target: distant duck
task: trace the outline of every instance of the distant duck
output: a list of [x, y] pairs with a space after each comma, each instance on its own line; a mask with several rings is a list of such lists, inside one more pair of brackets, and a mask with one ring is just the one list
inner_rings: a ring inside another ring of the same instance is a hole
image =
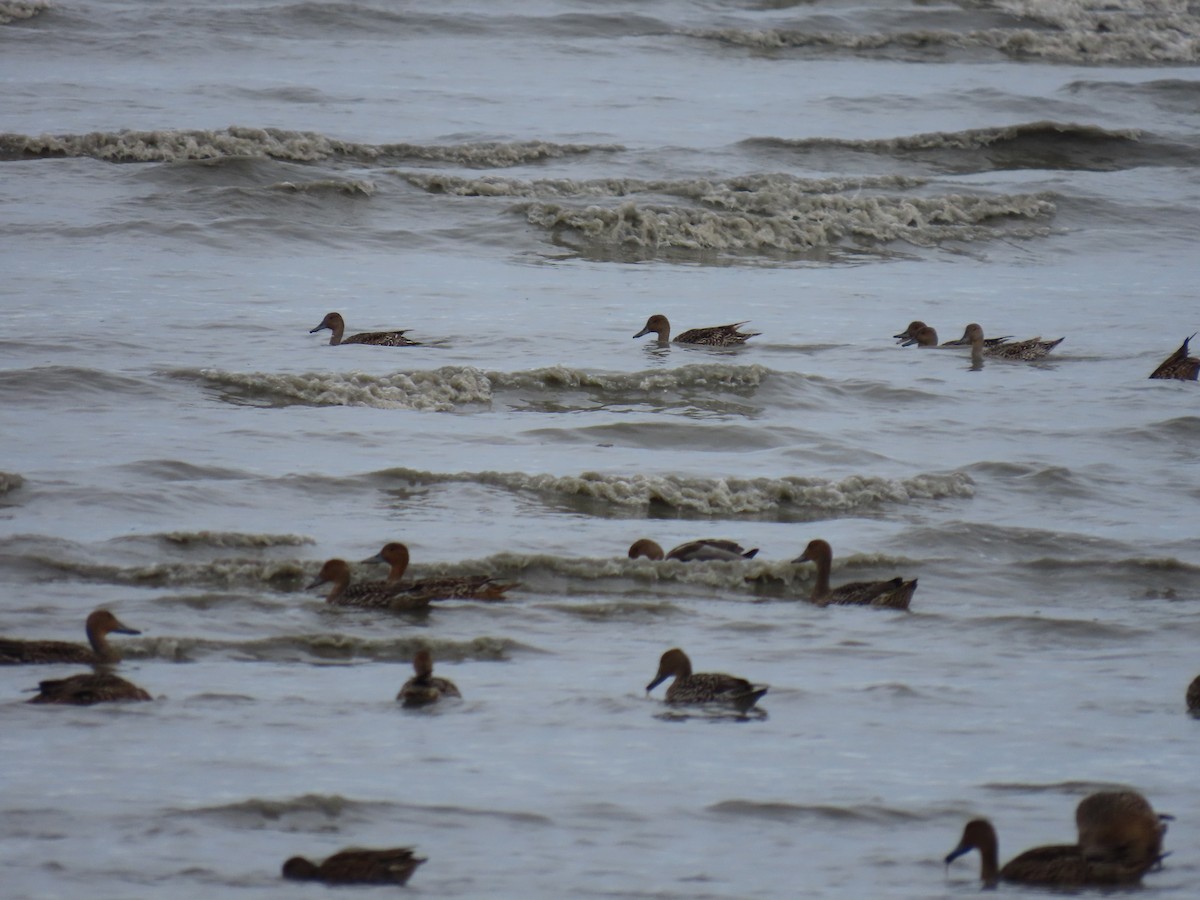
[[421, 595], [407, 594], [397, 586], [381, 581], [367, 581], [351, 584], [351, 569], [343, 559], [330, 559], [324, 563], [318, 574], [306, 589], [312, 589], [324, 584], [330, 584], [331, 588], [325, 600], [329, 605], [389, 609], [399, 611], [427, 609], [431, 598]]
[[[745, 321], [726, 325], [697, 328], [686, 331], [676, 337], [674, 343], [680, 343], [713, 346], [732, 346], [741, 344], [760, 333], [742, 333], [738, 329]], [[656, 314], [649, 317], [644, 328], [632, 337], [636, 339], [650, 333], [656, 333], [660, 344], [670, 343], [670, 323], [665, 315]]]
[[975, 819], [966, 824], [959, 845], [944, 859], [946, 865], [973, 849], [978, 849], [981, 857], [981, 877], [986, 887], [994, 887], [1000, 880], [1023, 884], [1067, 888], [1094, 886], [1132, 885], [1138, 883], [1151, 865], [1133, 865], [1117, 861], [1087, 858], [1078, 844], [1042, 846], [1025, 851], [1000, 868], [998, 864], [998, 845], [995, 830], [987, 819]]
[[319, 325], [310, 331], [310, 335], [324, 329], [332, 330], [332, 335], [329, 344], [334, 346], [344, 344], [364, 344], [382, 346], [420, 346], [419, 342], [404, 337], [408, 329], [395, 331], [358, 333], [344, 338], [345, 325], [343, 317], [337, 312], [330, 312], [324, 317]]
[[1042, 341], [1040, 337], [988, 347], [980, 325], [973, 323], [967, 326], [962, 337], [955, 341], [947, 342], [946, 346], [967, 344], [971, 347], [973, 358], [985, 356], [989, 358], [1026, 361], [1035, 361], [1043, 358], [1065, 339], [1061, 338], [1051, 341]]
[[317, 865], [304, 857], [294, 857], [287, 860], [282, 866], [282, 877], [294, 880], [319, 881], [329, 884], [405, 884], [418, 866], [427, 860], [414, 856], [414, 851], [408, 848], [381, 849], [383, 850], [347, 849], [335, 854]]
[[1155, 379], [1197, 380], [1200, 373], [1200, 359], [1189, 357], [1189, 341], [1197, 335], [1194, 334], [1184, 340], [1181, 346], [1157, 368], [1148, 378]]
[[[945, 347], [956, 345], [960, 342], [949, 342], [939, 345], [937, 333], [935, 329], [920, 321], [915, 320], [909, 324], [906, 330], [893, 336], [901, 341], [901, 346], [910, 346], [915, 345], [921, 348], [927, 348], [940, 346]], [[984, 339], [984, 345], [990, 347], [1001, 345], [1010, 340], [1011, 335]]]
[[398, 592], [398, 596], [424, 597], [426, 601], [453, 599], [469, 599], [485, 601], [501, 601], [507, 598], [504, 593], [520, 585], [516, 583], [500, 583], [490, 576], [480, 575], [456, 576], [437, 576], [418, 580], [405, 584], [402, 580], [410, 561], [409, 550], [405, 544], [398, 542], [390, 542], [383, 547], [379, 553], [362, 561], [364, 563], [386, 563], [391, 567], [385, 583], [394, 592]]
[[1135, 866], [1145, 864], [1148, 868], [1162, 859], [1162, 839], [1167, 830], [1167, 824], [1142, 794], [1134, 790], [1096, 792], [1083, 799], [1075, 810], [1080, 849], [1088, 859], [1102, 860]]
[[884, 581], [848, 583], [831, 589], [829, 581], [832, 562], [832, 551], [829, 543], [821, 539], [814, 539], [809, 542], [801, 556], [795, 559], [793, 563], [812, 562], [817, 565], [817, 576], [810, 600], [822, 606], [831, 604], [864, 605], [875, 607], [907, 610], [917, 586], [917, 578], [906, 582], [900, 577]]
[[744, 679], [721, 673], [693, 673], [690, 660], [681, 649], [675, 648], [665, 652], [661, 657], [657, 674], [646, 688], [647, 693], [669, 677], [675, 676], [666, 693], [666, 702], [673, 704], [725, 704], [743, 712], [750, 709], [768, 690], [767, 685], [756, 685]]
[[654, 561], [669, 560], [677, 560], [682, 562], [699, 561], [738, 561], [753, 558], [758, 552], [758, 548], [747, 550], [734, 541], [721, 539], [703, 539], [687, 542], [677, 546], [665, 554], [661, 546], [651, 539], [639, 539], [632, 544], [628, 551], [628, 558], [633, 559], [644, 557]]
[[461, 694], [454, 683], [444, 678], [432, 676], [433, 664], [431, 653], [428, 649], [419, 649], [413, 658], [413, 665], [415, 675], [402, 686], [396, 698], [407, 707], [424, 706], [434, 703], [442, 698], [461, 698]]
[[1200, 718], [1200, 674], [1189, 684], [1186, 693], [1186, 701], [1188, 710], [1194, 715]]
[[96, 703], [122, 701], [148, 701], [152, 699], [145, 690], [117, 676], [106, 668], [100, 667], [95, 672], [79, 674], [62, 679], [40, 681], [39, 693], [27, 702], [36, 704], [92, 705]]
[[57, 663], [114, 664], [120, 661], [120, 656], [108, 643], [106, 637], [109, 633], [138, 635], [142, 632], [123, 625], [114, 614], [105, 609], [98, 609], [91, 613], [86, 620], [86, 632], [91, 648], [68, 642], [49, 640], [24, 640], [0, 638], [0, 664], [40, 664]]

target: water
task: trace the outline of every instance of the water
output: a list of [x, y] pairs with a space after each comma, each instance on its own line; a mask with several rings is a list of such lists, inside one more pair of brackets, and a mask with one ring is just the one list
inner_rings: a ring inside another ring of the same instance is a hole
[[[978, 861], [940, 865], [970, 816], [992, 817], [1006, 858], [1031, 845], [1069, 841], [1077, 799], [1107, 784], [1132, 784], [1172, 815], [1165, 867], [1144, 879], [1150, 896], [1191, 896], [1200, 796], [1193, 784], [1195, 725], [1182, 711], [1199, 637], [1195, 385], [1145, 379], [1198, 326], [1194, 301], [1200, 126], [1197, 11], [1186, 3], [816, 4], [477, 2], [438, 5], [219, 2], [181, 7], [112, 2], [0, 3], [0, 248], [7, 330], [0, 342], [0, 564], [6, 636], [80, 639], [86, 613], [107, 605], [144, 635], [120, 638], [123, 674], [159, 698], [152, 704], [71, 709], [24, 704], [37, 680], [74, 672], [59, 666], [0, 669], [4, 895], [14, 897], [276, 896], [282, 860], [353, 846], [411, 845], [428, 858], [407, 889], [427, 896], [929, 897], [974, 895]], [[416, 574], [489, 572], [523, 584], [503, 606], [452, 602], [418, 618], [330, 608], [304, 587], [325, 558], [363, 559], [391, 539], [411, 546]], [[770, 683], [762, 720], [673, 719], [642, 690], [668, 647], [684, 647], [697, 667]], [[807, 605], [813, 572], [788, 562], [818, 535], [834, 545], [834, 579], [919, 577], [911, 614]], [[954, 339], [973, 320], [988, 333], [1067, 338], [1044, 364], [971, 366], [963, 353], [896, 348], [890, 337], [917, 317]], [[747, 565], [630, 562], [624, 551], [639, 536], [669, 545], [711, 534], [762, 548]], [[629, 337], [660, 311], [680, 329], [743, 320], [760, 335], [738, 350], [666, 347]], [[461, 704], [410, 714], [393, 700], [421, 643], [465, 694]], [[332, 347], [310, 331], [332, 309], [352, 331], [407, 327], [421, 348]]]

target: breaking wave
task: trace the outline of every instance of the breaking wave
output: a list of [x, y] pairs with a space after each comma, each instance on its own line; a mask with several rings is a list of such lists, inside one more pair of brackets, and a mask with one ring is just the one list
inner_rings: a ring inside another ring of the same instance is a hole
[[24, 478], [17, 474], [0, 471], [0, 496], [6, 494], [23, 486], [25, 482]]
[[0, 25], [9, 24], [15, 21], [29, 19], [40, 15], [52, 6], [48, 0], [0, 0]]
[[207, 657], [220, 657], [249, 662], [295, 662], [364, 661], [408, 664], [418, 649], [429, 648], [440, 661], [460, 661], [464, 660], [501, 661], [509, 659], [515, 651], [537, 652], [532, 648], [510, 639], [484, 636], [468, 640], [431, 640], [423, 630], [420, 636], [372, 639], [337, 633], [291, 635], [248, 641], [233, 641], [201, 638], [144, 636], [134, 640], [122, 641], [121, 652], [126, 659], [157, 659], [175, 662], [186, 662]]

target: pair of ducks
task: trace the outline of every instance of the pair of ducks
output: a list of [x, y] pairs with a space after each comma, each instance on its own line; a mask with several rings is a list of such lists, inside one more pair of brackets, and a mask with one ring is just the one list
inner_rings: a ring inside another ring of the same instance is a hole
[[152, 699], [145, 690], [114, 674], [110, 667], [121, 661], [119, 655], [108, 643], [107, 635], [111, 633], [138, 635], [142, 632], [122, 624], [109, 610], [99, 609], [89, 615], [86, 622], [86, 633], [91, 648], [64, 641], [0, 639], [0, 664], [32, 664], [81, 663], [93, 666], [93, 671], [60, 679], [44, 680], [39, 683], [38, 694], [30, 699], [29, 703], [84, 705], [121, 700], [148, 701]]
[[[809, 600], [818, 605], [859, 605], [904, 610], [908, 609], [917, 586], [917, 579], [906, 581], [900, 577], [879, 581], [847, 583], [836, 587], [831, 587], [832, 550], [830, 544], [821, 538], [810, 541], [801, 555], [791, 562], [795, 563], [812, 562], [817, 566], [816, 579]], [[734, 541], [710, 539], [687, 542], [664, 554], [662, 548], [650, 539], [639, 539], [629, 548], [628, 555], [630, 559], [645, 557], [652, 560], [707, 561], [734, 561], [753, 558], [758, 552], [757, 548], [746, 550]]]
[[306, 588], [312, 589], [324, 584], [332, 585], [326, 599], [331, 605], [390, 609], [396, 611], [415, 611], [427, 609], [431, 601], [451, 599], [470, 599], [488, 601], [502, 601], [507, 591], [519, 585], [515, 583], [501, 583], [489, 576], [480, 575], [462, 576], [438, 576], [406, 583], [402, 580], [410, 561], [409, 549], [402, 542], [389, 542], [377, 554], [361, 561], [365, 563], [387, 563], [390, 568], [386, 580], [351, 583], [351, 569], [343, 559], [331, 559], [325, 562], [316, 577]]
[[1133, 790], [1100, 792], [1090, 795], [1080, 802], [1076, 810], [1077, 844], [1038, 847], [1024, 852], [1002, 866], [998, 866], [998, 845], [995, 829], [987, 819], [968, 821], [958, 846], [945, 858], [946, 865], [973, 849], [981, 854], [981, 877], [986, 887], [994, 887], [998, 881], [1063, 888], [1128, 885], [1138, 884], [1144, 874], [1163, 859], [1161, 845], [1166, 830], [1165, 817], [1157, 814], [1144, 796]]
[[912, 321], [906, 330], [893, 336], [905, 346], [915, 345], [921, 348], [960, 346], [970, 346], [973, 360], [986, 356], [990, 358], [1027, 361], [1041, 360], [1065, 339], [1063, 338], [1052, 341], [1042, 341], [1039, 337], [1011, 343], [1011, 336], [985, 338], [982, 327], [975, 323], [967, 325], [962, 337], [957, 340], [939, 344], [936, 330], [920, 321]]

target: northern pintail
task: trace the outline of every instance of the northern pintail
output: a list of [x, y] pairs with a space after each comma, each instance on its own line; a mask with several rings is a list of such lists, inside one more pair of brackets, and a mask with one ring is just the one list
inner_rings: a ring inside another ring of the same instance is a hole
[[319, 881], [331, 884], [405, 884], [418, 866], [427, 860], [414, 856], [414, 851], [408, 848], [377, 849], [347, 849], [332, 855], [319, 864], [299, 856], [288, 859], [283, 865], [282, 874], [284, 878], [295, 880]]
[[715, 703], [731, 706], [743, 712], [751, 708], [768, 690], [767, 685], [756, 685], [744, 679], [722, 673], [693, 673], [690, 660], [681, 648], [673, 648], [662, 654], [656, 676], [646, 687], [646, 692], [650, 691], [669, 677], [675, 677], [666, 692], [666, 702], [673, 704], [700, 704]]
[[332, 330], [332, 335], [329, 344], [334, 346], [344, 344], [363, 344], [383, 346], [418, 346], [420, 343], [404, 337], [408, 329], [395, 331], [357, 333], [344, 338], [345, 325], [343, 317], [337, 312], [329, 312], [322, 320], [320, 324], [311, 330], [310, 334], [325, 329]]
[[386, 583], [391, 589], [405, 596], [423, 597], [427, 600], [468, 599], [487, 601], [500, 601], [506, 599], [504, 593], [520, 585], [516, 583], [500, 583], [490, 576], [480, 575], [456, 576], [435, 576], [404, 584], [403, 577], [410, 563], [410, 555], [407, 546], [400, 542], [390, 542], [384, 546], [377, 555], [364, 559], [363, 563], [387, 563], [390, 567]]
[[92, 705], [96, 703], [122, 701], [148, 701], [152, 699], [145, 690], [114, 674], [105, 667], [100, 667], [94, 672], [75, 675], [64, 679], [44, 680], [39, 683], [39, 693], [27, 702], [38, 704]]
[[830, 575], [832, 563], [832, 551], [829, 543], [821, 539], [814, 539], [809, 542], [801, 556], [795, 559], [793, 563], [812, 562], [817, 565], [817, 579], [809, 599], [820, 605], [837, 604], [866, 605], [876, 607], [907, 610], [917, 586], [917, 578], [906, 582], [900, 577], [882, 581], [848, 583], [834, 588], [830, 587]]
[[121, 623], [113, 613], [105, 609], [99, 609], [92, 612], [86, 620], [86, 631], [90, 648], [75, 643], [52, 640], [24, 640], [0, 638], [0, 664], [36, 664], [59, 663], [111, 664], [119, 662], [120, 656], [109, 644], [106, 637], [109, 633], [137, 635], [142, 633]]
[[1080, 848], [1086, 857], [1133, 865], [1157, 863], [1162, 857], [1162, 842], [1168, 825], [1142, 794], [1134, 790], [1096, 792], [1083, 799], [1076, 808], [1076, 820]]
[[396, 699], [402, 702], [404, 706], [423, 706], [431, 704], [444, 697], [461, 698], [461, 694], [454, 683], [444, 678], [433, 676], [433, 664], [431, 652], [423, 647], [415, 655], [413, 661], [414, 676], [406, 681], [399, 691]]
[[1185, 338], [1181, 346], [1169, 357], [1160, 364], [1148, 378], [1155, 379], [1198, 380], [1200, 373], [1200, 359], [1189, 356], [1189, 341], [1197, 335], [1193, 334], [1190, 338]]
[[758, 552], [758, 548], [747, 550], [734, 541], [722, 539], [701, 539], [684, 543], [665, 553], [660, 545], [652, 540], [643, 538], [633, 542], [628, 551], [628, 558], [633, 559], [644, 557], [654, 561], [669, 560], [677, 560], [682, 562], [697, 561], [736, 561], [753, 558]]
[[1033, 361], [1042, 359], [1065, 339], [1061, 338], [1051, 341], [1042, 341], [1040, 337], [993, 346], [987, 346], [981, 326], [974, 322], [965, 327], [963, 336], [959, 340], [947, 342], [946, 346], [957, 345], [970, 345], [973, 356], [1010, 360]]
[[[685, 331], [674, 339], [674, 343], [680, 343], [713, 346], [731, 346], [740, 344], [761, 333], [742, 333], [738, 329], [745, 321], [726, 325], [703, 327]], [[656, 314], [649, 317], [644, 328], [632, 337], [636, 339], [652, 332], [656, 334], [660, 344], [670, 343], [670, 323], [665, 315]]]
[[306, 588], [312, 589], [324, 584], [332, 585], [325, 601], [331, 605], [389, 609], [402, 611], [428, 608], [430, 600], [428, 596], [409, 594], [397, 586], [381, 581], [365, 581], [352, 584], [350, 566], [343, 559], [330, 559], [324, 563], [316, 577]]

